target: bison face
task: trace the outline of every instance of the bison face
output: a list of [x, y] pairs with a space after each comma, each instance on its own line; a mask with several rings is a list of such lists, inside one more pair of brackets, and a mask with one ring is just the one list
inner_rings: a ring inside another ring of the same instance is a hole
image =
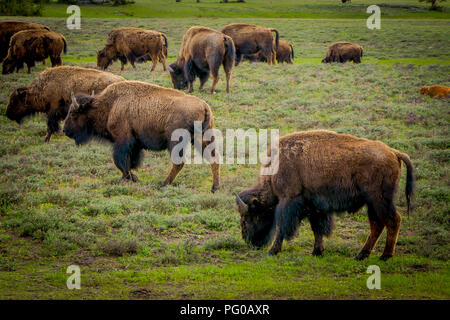
[[175, 89], [181, 90], [187, 88], [188, 84], [187, 79], [186, 79], [182, 68], [181, 68], [174, 63], [169, 66], [169, 70], [172, 82]]
[[328, 58], [325, 58], [320, 62], [324, 63], [328, 63], [329, 62]]
[[241, 217], [240, 221], [242, 236], [245, 241], [255, 246], [260, 247], [267, 245], [271, 238], [271, 232], [274, 221], [274, 207], [266, 206], [257, 198], [244, 191], [239, 195], [236, 196], [236, 204]]
[[2, 74], [8, 74], [13, 73], [16, 66], [16, 63], [13, 61], [7, 58], [5, 60], [4, 58], [2, 69]]
[[20, 124], [24, 117], [33, 114], [33, 110], [31, 106], [27, 104], [27, 91], [28, 91], [27, 87], [20, 87], [13, 91], [10, 96], [9, 102], [7, 106], [6, 115], [9, 119], [15, 121]]
[[420, 94], [423, 95], [427, 94], [428, 92], [428, 88], [430, 87], [425, 86], [420, 89]]
[[83, 144], [89, 141], [93, 134], [93, 130], [88, 117], [88, 113], [92, 106], [93, 97], [85, 94], [77, 94], [76, 96], [72, 94], [72, 102], [69, 108], [68, 114], [65, 120], [64, 129], [64, 133], [69, 137], [75, 140], [75, 144], [79, 145]]
[[106, 48], [103, 49], [97, 52], [97, 67], [102, 68], [100, 69], [105, 70], [112, 64], [113, 60], [114, 59], [109, 58], [107, 52]]

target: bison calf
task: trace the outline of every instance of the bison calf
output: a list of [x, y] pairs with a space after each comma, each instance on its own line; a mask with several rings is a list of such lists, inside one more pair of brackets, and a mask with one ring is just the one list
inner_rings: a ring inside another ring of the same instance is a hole
[[433, 98], [440, 99], [445, 98], [450, 96], [450, 87], [443, 86], [439, 85], [434, 85], [432, 86], [425, 86], [420, 89], [420, 94], [425, 95], [427, 95]]
[[[251, 55], [259, 53], [269, 64], [274, 64], [276, 59], [276, 53], [279, 43], [279, 34], [277, 30], [260, 26], [245, 24], [231, 24], [224, 27], [221, 31], [232, 38], [236, 48], [236, 67], [240, 62], [243, 55]], [[275, 32], [276, 36], [275, 41], [271, 32]]]
[[222, 64], [226, 75], [226, 84], [227, 82], [226, 92], [229, 94], [231, 73], [235, 59], [235, 48], [232, 39], [220, 32], [206, 27], [194, 26], [189, 29], [183, 37], [179, 55], [177, 61], [169, 66], [169, 69], [174, 88], [179, 89], [185, 89], [187, 86], [190, 94], [193, 90], [193, 83], [196, 77], [200, 77], [200, 91], [208, 79], [211, 73], [213, 77], [213, 83], [210, 92], [214, 93], [216, 85], [219, 79], [219, 69]]
[[[69, 112], [65, 122], [64, 131], [66, 135], [75, 140], [78, 145], [88, 142], [91, 138], [96, 137], [109, 141], [114, 144], [113, 158], [116, 165], [121, 171], [123, 179], [137, 181], [137, 177], [129, 171], [138, 167], [142, 159], [144, 149], [158, 151], [167, 149], [170, 153], [179, 142], [171, 140], [172, 132], [177, 129], [185, 129], [189, 131], [194, 139], [194, 121], [201, 122], [203, 132], [213, 127], [214, 122], [211, 110], [207, 103], [196, 97], [187, 95], [182, 92], [175, 90], [137, 81], [123, 81], [109, 85], [103, 92], [94, 97], [84, 94], [73, 95]], [[211, 165], [213, 184], [211, 191], [215, 192], [219, 186], [220, 166], [215, 161]], [[163, 185], [171, 184], [185, 163], [177, 164], [173, 163], [172, 168]], [[209, 143], [203, 140], [203, 149]]]
[[[279, 44], [277, 49], [276, 52], [276, 57], [277, 63], [282, 63], [286, 62], [286, 63], [290, 64], [294, 63], [292, 61], [294, 58], [294, 50], [292, 45], [288, 42], [283, 40], [279, 40]], [[243, 58], [244, 60], [248, 60], [251, 62], [267, 62], [266, 58], [264, 57], [260, 51], [258, 53], [250, 55], [244, 55]]]
[[65, 54], [67, 50], [67, 45], [66, 40], [63, 35], [53, 32], [45, 30], [26, 30], [18, 32], [11, 37], [10, 43], [10, 47], [8, 51], [8, 56], [4, 59], [2, 73], [7, 74], [12, 73], [15, 68], [17, 72], [22, 68], [24, 63], [26, 63], [28, 68], [27, 72], [30, 73], [31, 67], [35, 66], [35, 61], [44, 61], [49, 56], [53, 67], [56, 66], [62, 65], [61, 54], [63, 50]]
[[335, 42], [328, 47], [327, 55], [322, 61], [322, 63], [328, 63], [333, 62], [344, 63], [348, 61], [352, 61], [355, 63], [361, 63], [361, 58], [363, 55], [363, 49], [360, 45], [348, 42]]
[[151, 72], [155, 69], [158, 62], [162, 63], [164, 71], [166, 71], [166, 64], [168, 44], [166, 36], [162, 33], [155, 31], [129, 27], [113, 29], [108, 35], [106, 46], [101, 50], [97, 52], [97, 66], [105, 71], [112, 63], [118, 59], [121, 61], [121, 70], [123, 70], [125, 64], [129, 61], [131, 65], [135, 68], [135, 62], [144, 62], [150, 60], [153, 62]]
[[269, 243], [273, 236], [274, 242], [268, 254], [274, 255], [281, 251], [283, 239], [289, 240], [293, 237], [299, 224], [304, 218], [308, 219], [315, 237], [313, 255], [321, 255], [324, 250], [321, 237], [330, 235], [333, 227], [333, 213], [347, 212], [354, 213], [367, 204], [370, 227], [370, 234], [356, 259], [363, 259], [369, 256], [385, 227], [387, 228], [387, 238], [385, 248], [381, 259], [385, 260], [393, 256], [402, 217], [397, 212], [394, 203], [394, 198], [401, 173], [401, 162], [405, 163], [407, 168], [406, 191], [405, 190], [409, 215], [410, 201], [414, 189], [413, 167], [408, 155], [391, 148], [382, 143], [328, 131], [317, 130], [293, 133], [280, 138], [278, 153], [279, 164], [278, 171], [273, 175], [260, 175], [258, 183], [237, 195], [236, 200], [241, 218], [242, 235], [245, 240], [257, 246], [262, 246]]
[[50, 30], [47, 26], [45, 26], [35, 23], [28, 22], [12, 21], [0, 21], [0, 61], [3, 61], [7, 54], [11, 37], [16, 33], [20, 31], [33, 29]]
[[59, 122], [65, 118], [71, 101], [71, 91], [88, 93], [101, 91], [111, 83], [125, 80], [125, 79], [107, 72], [103, 72], [99, 70], [68, 66], [60, 66], [62, 67], [50, 68], [45, 70], [36, 77], [29, 86], [17, 88], [11, 93], [6, 112], [7, 117], [19, 123], [26, 117], [38, 113], [43, 113], [47, 114], [47, 136], [44, 142], [48, 142], [53, 133], [59, 131]]

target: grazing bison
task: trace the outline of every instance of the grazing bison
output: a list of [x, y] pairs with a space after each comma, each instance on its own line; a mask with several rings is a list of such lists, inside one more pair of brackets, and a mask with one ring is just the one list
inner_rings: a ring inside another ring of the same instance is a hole
[[368, 257], [386, 226], [387, 230], [386, 245], [381, 259], [385, 260], [393, 256], [401, 220], [394, 204], [394, 198], [401, 173], [401, 162], [405, 163], [407, 168], [406, 191], [405, 190], [409, 215], [410, 201], [414, 186], [413, 167], [408, 155], [391, 148], [380, 142], [328, 131], [319, 130], [293, 133], [279, 139], [278, 170], [274, 175], [260, 175], [258, 183], [237, 195], [236, 200], [241, 217], [242, 236], [247, 241], [257, 246], [266, 245], [274, 236], [274, 242], [268, 254], [274, 255], [281, 251], [283, 239], [289, 240], [293, 237], [300, 222], [305, 218], [309, 219], [315, 238], [313, 255], [321, 255], [324, 250], [321, 237], [330, 235], [333, 227], [333, 213], [348, 212], [357, 212], [362, 206], [367, 205], [370, 225], [370, 234], [356, 259], [360, 260]]
[[129, 27], [113, 29], [108, 35], [106, 46], [101, 50], [97, 52], [97, 66], [105, 70], [115, 61], [119, 59], [121, 63], [121, 71], [123, 69], [128, 60], [135, 69], [135, 62], [144, 62], [150, 60], [153, 62], [151, 72], [155, 69], [158, 62], [161, 62], [166, 72], [166, 64], [168, 44], [166, 36], [162, 33], [155, 31]]
[[[293, 64], [292, 59], [294, 59], [294, 50], [292, 45], [288, 42], [283, 40], [279, 40], [279, 44], [276, 53], [276, 59], [278, 63], [283, 63], [285, 62], [289, 64]], [[267, 62], [265, 57], [262, 55], [260, 51], [258, 53], [250, 55], [243, 55], [243, 59], [245, 60], [249, 60], [251, 62]]]
[[[242, 55], [251, 55], [260, 52], [261, 56], [270, 64], [275, 63], [276, 53], [279, 43], [279, 34], [277, 30], [260, 26], [244, 24], [231, 24], [224, 27], [221, 31], [233, 39], [236, 49], [236, 65], [238, 65], [242, 59]], [[272, 32], [276, 33], [275, 42], [273, 37]]]
[[53, 32], [45, 30], [25, 30], [16, 33], [11, 38], [10, 43], [10, 47], [8, 51], [8, 56], [4, 59], [2, 73], [7, 74], [12, 73], [15, 68], [17, 72], [22, 68], [24, 63], [26, 63], [28, 68], [27, 72], [30, 73], [31, 67], [35, 66], [35, 61], [44, 61], [49, 56], [53, 67], [58, 66], [62, 64], [61, 55], [62, 50], [65, 54], [67, 50], [67, 45], [66, 40], [63, 35]]
[[348, 42], [335, 42], [328, 47], [327, 55], [322, 61], [322, 63], [328, 63], [333, 62], [344, 63], [348, 61], [352, 61], [355, 63], [361, 63], [361, 58], [363, 55], [363, 49], [360, 45]]
[[11, 37], [16, 33], [20, 31], [34, 29], [51, 30], [46, 26], [34, 23], [15, 21], [0, 21], [0, 62], [6, 57], [8, 50]]
[[[104, 91], [94, 97], [84, 94], [73, 95], [72, 104], [65, 122], [64, 131], [66, 135], [75, 140], [78, 145], [88, 142], [91, 138], [96, 137], [104, 139], [114, 144], [113, 158], [116, 165], [122, 172], [122, 179], [127, 180], [137, 181], [137, 177], [129, 171], [138, 167], [142, 159], [144, 149], [158, 151], [167, 149], [170, 153], [179, 142], [171, 141], [172, 132], [177, 129], [187, 129], [194, 137], [194, 121], [200, 122], [202, 131], [213, 128], [214, 122], [211, 110], [207, 103], [196, 97], [184, 94], [183, 92], [138, 81], [123, 81], [109, 85]], [[212, 161], [211, 166], [213, 178], [213, 185], [210, 191], [215, 192], [219, 186], [220, 167], [218, 163]], [[163, 185], [171, 184], [184, 165], [183, 161], [179, 164], [172, 163], [172, 168]], [[204, 139], [202, 149], [209, 143]]]
[[425, 95], [429, 95], [430, 97], [440, 99], [445, 98], [450, 96], [450, 87], [443, 86], [439, 85], [434, 85], [432, 86], [425, 86], [420, 89], [420, 94]]
[[169, 66], [169, 69], [174, 88], [179, 89], [185, 89], [187, 86], [190, 94], [193, 90], [193, 83], [197, 75], [200, 79], [200, 90], [202, 89], [211, 72], [213, 78], [213, 83], [210, 92], [214, 93], [216, 85], [219, 79], [218, 75], [220, 66], [223, 65], [226, 76], [227, 85], [226, 92], [229, 93], [231, 73], [235, 59], [235, 48], [232, 39], [220, 32], [206, 27], [194, 26], [189, 29], [183, 37], [179, 55], [177, 61]]
[[6, 112], [7, 117], [19, 123], [26, 117], [38, 113], [43, 113], [47, 114], [47, 119], [48, 133], [45, 142], [48, 142], [53, 133], [59, 131], [59, 122], [65, 118], [71, 101], [71, 91], [88, 93], [101, 91], [111, 83], [126, 80], [119, 76], [93, 69], [88, 69], [79, 67], [65, 66], [60, 67], [50, 68], [45, 70], [36, 77], [29, 86], [17, 88], [11, 93]]

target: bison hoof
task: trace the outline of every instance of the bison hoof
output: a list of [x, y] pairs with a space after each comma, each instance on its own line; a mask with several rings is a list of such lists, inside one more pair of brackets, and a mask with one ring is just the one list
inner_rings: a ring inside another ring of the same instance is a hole
[[278, 254], [280, 252], [276, 250], [272, 250], [272, 249], [268, 251], [267, 256], [274, 256]]
[[313, 256], [322, 256], [323, 252], [323, 249], [317, 249], [315, 248], [312, 253]]
[[365, 259], [369, 257], [370, 254], [368, 252], [362, 251], [355, 257], [355, 261], [356, 260], [360, 261]]
[[137, 182], [138, 180], [137, 176], [131, 173], [127, 174], [129, 175], [123, 177], [122, 179], [123, 181], [127, 181], [127, 182], [131, 180], [133, 182]]
[[210, 193], [215, 193], [219, 188], [220, 187], [216, 186], [213, 185], [210, 190], [212, 192]]
[[385, 255], [383, 254], [379, 259], [382, 261], [386, 261], [391, 258], [392, 258], [392, 255]]

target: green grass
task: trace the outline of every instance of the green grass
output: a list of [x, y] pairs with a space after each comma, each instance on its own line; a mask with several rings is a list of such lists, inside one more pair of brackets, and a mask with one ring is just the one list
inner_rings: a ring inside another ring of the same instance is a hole
[[[450, 4], [443, 2], [441, 11], [429, 11], [429, 5], [413, 0], [398, 0], [388, 1], [366, 0], [362, 1], [354, 0], [350, 3], [342, 4], [340, 0], [308, 0], [304, 1], [294, 0], [246, 0], [246, 3], [233, 3], [223, 4], [216, 0], [202, 0], [199, 4], [191, 0], [184, 0], [177, 4], [174, 0], [135, 0], [135, 4], [115, 7], [109, 4], [101, 5], [85, 5], [81, 6], [82, 17], [89, 18], [174, 18], [201, 17], [256, 18], [292, 18], [315, 19], [366, 19], [370, 15], [366, 13], [367, 7], [372, 4], [380, 5], [383, 19], [448, 19], [450, 15]], [[67, 5], [55, 4], [46, 5], [42, 16], [49, 17], [67, 17]], [[394, 7], [400, 5], [402, 7]]]
[[[29, 76], [25, 72], [0, 77], [0, 299], [108, 299], [115, 298], [162, 299], [449, 299], [449, 218], [450, 189], [448, 184], [450, 136], [448, 100], [436, 100], [419, 95], [420, 86], [435, 84], [449, 85], [449, 41], [450, 22], [446, 20], [391, 20], [383, 22], [381, 30], [367, 30], [361, 20], [241, 19], [248, 22], [276, 27], [283, 38], [294, 43], [296, 57], [294, 65], [243, 64], [233, 70], [231, 94], [225, 94], [222, 70], [217, 94], [211, 96], [207, 90], [200, 92], [196, 81], [194, 94], [208, 102], [213, 111], [217, 128], [279, 128], [282, 134], [298, 130], [328, 129], [382, 141], [410, 155], [416, 168], [417, 186], [414, 213], [407, 219], [403, 174], [396, 203], [403, 219], [395, 258], [387, 262], [378, 262], [385, 240], [384, 234], [371, 258], [362, 262], [352, 260], [362, 246], [369, 229], [365, 209], [354, 215], [338, 215], [335, 233], [325, 243], [326, 250], [322, 258], [311, 257], [313, 235], [306, 223], [301, 226], [295, 239], [285, 244], [279, 257], [269, 258], [265, 256], [267, 249], [260, 250], [247, 246], [240, 237], [239, 217], [234, 208], [234, 193], [250, 186], [257, 179], [258, 167], [253, 165], [222, 165], [222, 184], [218, 193], [210, 195], [211, 175], [207, 165], [186, 165], [171, 187], [157, 189], [170, 167], [168, 153], [146, 152], [143, 166], [136, 172], [140, 179], [136, 184], [121, 183], [119, 172], [113, 164], [110, 145], [94, 142], [79, 148], [64, 135], [55, 135], [49, 144], [43, 143], [46, 131], [45, 118], [40, 116], [27, 120], [20, 126], [5, 117], [6, 102], [12, 89], [29, 83], [44, 67], [40, 63]], [[66, 35], [69, 53], [63, 57], [64, 63], [95, 67], [95, 51], [104, 45], [106, 34], [114, 27], [130, 25], [164, 31], [169, 39], [169, 63], [175, 60], [183, 33], [192, 25], [199, 24], [218, 28], [236, 20], [230, 18], [148, 19], [82, 19], [82, 30], [67, 30], [62, 20], [55, 18], [35, 18], [30, 20], [45, 24]], [[325, 65], [320, 63], [330, 41], [347, 40], [361, 43], [364, 49], [363, 64]], [[128, 65], [121, 75], [128, 79], [135, 79], [170, 87], [171, 81], [160, 65], [150, 74], [150, 64], [140, 64], [135, 71]], [[73, 263], [81, 267], [81, 290], [66, 289], [66, 268]], [[368, 290], [366, 268], [373, 263], [381, 267], [381, 290]], [[111, 66], [111, 72], [119, 73], [120, 63]]]

